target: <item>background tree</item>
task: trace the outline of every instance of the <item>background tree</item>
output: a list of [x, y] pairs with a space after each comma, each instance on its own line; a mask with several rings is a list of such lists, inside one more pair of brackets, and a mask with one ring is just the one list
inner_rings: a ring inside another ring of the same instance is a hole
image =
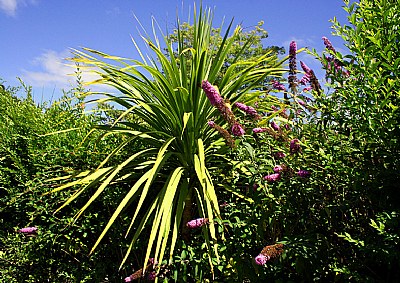
[[[276, 61], [278, 60], [278, 56], [284, 54], [285, 51], [283, 47], [273, 46], [264, 46], [265, 41], [268, 37], [268, 32], [263, 27], [264, 22], [260, 21], [254, 28], [243, 28], [234, 33], [232, 36], [234, 40], [230, 49], [226, 56], [226, 60], [221, 68], [218, 80], [215, 83], [217, 86], [220, 79], [226, 72], [230, 66], [238, 61], [251, 61], [270, 52], [270, 56], [274, 56]], [[191, 48], [191, 43], [195, 34], [194, 26], [186, 22], [183, 23], [179, 25], [179, 29], [174, 29], [172, 33], [168, 35], [168, 42], [174, 45], [175, 47], [178, 40], [178, 31], [183, 41], [183, 48]], [[217, 47], [223, 43], [223, 38], [221, 34], [221, 28], [215, 28], [213, 27], [211, 31], [209, 51], [213, 56], [217, 56]], [[175, 48], [174, 57], [177, 58], [177, 48]], [[190, 64], [190, 59], [187, 55], [187, 63]], [[265, 83], [266, 86], [270, 78]], [[237, 66], [238, 70], [242, 67]]]

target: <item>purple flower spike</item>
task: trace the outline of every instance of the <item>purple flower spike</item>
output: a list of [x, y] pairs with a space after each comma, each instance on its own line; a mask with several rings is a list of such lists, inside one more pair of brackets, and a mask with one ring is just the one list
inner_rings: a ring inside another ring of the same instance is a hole
[[312, 70], [307, 66], [304, 62], [300, 61], [301, 66], [304, 72], [307, 74], [311, 73]]
[[306, 74], [301, 78], [300, 82], [302, 85], [306, 85], [309, 81], [310, 83], [311, 77], [309, 74]]
[[275, 81], [271, 82], [273, 83], [273, 88], [277, 90], [285, 91], [286, 90], [285, 86], [278, 81], [273, 80]]
[[296, 57], [297, 45], [295, 41], [293, 41], [290, 43], [289, 50], [289, 71], [288, 82], [290, 87], [293, 91], [295, 90], [297, 78], [296, 77], [296, 65], [297, 65], [296, 61]]
[[297, 139], [293, 139], [292, 141], [291, 139], [290, 146], [290, 153], [292, 154], [296, 153], [300, 151], [300, 141]]
[[243, 128], [239, 123], [235, 123], [232, 127], [232, 134], [236, 136], [241, 136], [245, 134], [245, 132]]
[[245, 105], [245, 104], [238, 102], [237, 101], [234, 105], [238, 108], [246, 113], [251, 116], [257, 116], [258, 114], [257, 112], [253, 107]]
[[253, 133], [257, 134], [258, 133], [262, 133], [267, 131], [267, 129], [265, 128], [254, 128], [253, 131]]
[[220, 95], [218, 92], [208, 81], [204, 80], [201, 86], [210, 102], [213, 106], [217, 106], [221, 104], [223, 101], [222, 97]]
[[334, 48], [328, 38], [324, 36], [323, 38], [322, 36], [322, 38], [327, 49], [332, 51], [335, 52], [336, 52]]
[[27, 227], [25, 228], [19, 229], [18, 232], [21, 233], [28, 235], [35, 234], [37, 233], [38, 228], [36, 227]]
[[279, 180], [281, 176], [280, 175], [279, 173], [274, 173], [276, 174], [271, 174], [264, 176], [264, 179], [268, 182], [274, 182]]
[[277, 124], [273, 121], [271, 122], [271, 126], [275, 131], [279, 131], [280, 129], [279, 125]]
[[234, 105], [238, 108], [243, 111], [246, 111], [247, 110], [247, 106], [244, 104], [239, 102], [235, 102]]
[[289, 48], [289, 55], [292, 56], [296, 56], [297, 46], [297, 45], [296, 41], [291, 41]]
[[270, 258], [269, 256], [266, 256], [262, 254], [260, 254], [256, 257], [255, 258], [255, 263], [258, 265], [265, 265], [266, 263]]
[[311, 172], [306, 170], [299, 170], [297, 173], [298, 176], [304, 178], [306, 178], [310, 176], [311, 174]]
[[206, 224], [208, 224], [208, 218], [200, 218], [192, 220], [188, 222], [187, 222], [186, 226], [191, 229], [193, 229], [201, 227], [205, 225]]

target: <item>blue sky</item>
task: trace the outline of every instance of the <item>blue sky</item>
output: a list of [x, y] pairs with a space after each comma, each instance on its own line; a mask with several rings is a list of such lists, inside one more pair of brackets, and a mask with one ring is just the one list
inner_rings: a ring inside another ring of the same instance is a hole
[[[74, 69], [66, 65], [62, 58], [70, 57], [69, 48], [89, 47], [107, 53], [131, 58], [137, 57], [130, 37], [138, 37], [136, 16], [146, 29], [150, 29], [151, 15], [156, 18], [161, 27], [171, 30], [175, 27], [177, 13], [182, 20], [186, 20], [194, 2], [198, 5], [201, 1], [185, 0], [131, 0], [97, 1], [59, 0], [55, 1], [45, 0], [0, 0], [0, 78], [6, 81], [6, 85], [18, 85], [16, 77], [20, 77], [29, 85], [33, 86], [34, 96], [49, 100], [52, 95], [60, 96], [62, 88], [69, 89], [75, 77], [66, 75], [73, 73]], [[336, 16], [340, 23], [347, 22], [342, 0], [245, 0], [237, 1], [215, 0], [202, 0], [203, 5], [215, 9], [214, 24], [218, 27], [225, 16], [227, 22], [234, 16], [234, 23], [250, 29], [261, 20], [265, 21], [264, 28], [270, 33], [264, 44], [283, 46], [287, 49], [290, 40], [296, 40], [299, 47], [310, 47], [321, 51], [323, 47], [322, 36], [328, 36], [338, 50], [344, 47], [340, 38], [331, 36], [331, 24], [329, 20]], [[316, 70], [317, 75], [322, 73], [317, 70], [319, 65], [309, 55], [303, 54], [299, 57]], [[83, 78], [90, 79], [90, 75]]]

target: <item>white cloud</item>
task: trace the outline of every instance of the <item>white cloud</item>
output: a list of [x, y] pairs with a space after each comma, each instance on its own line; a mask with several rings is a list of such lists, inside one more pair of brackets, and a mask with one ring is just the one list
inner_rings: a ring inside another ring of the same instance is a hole
[[[76, 67], [73, 62], [68, 61], [64, 58], [73, 57], [69, 50], [66, 50], [59, 52], [52, 50], [48, 50], [39, 56], [33, 59], [31, 63], [34, 70], [22, 70], [23, 75], [21, 77], [24, 82], [34, 87], [50, 89], [70, 89], [76, 86]], [[82, 68], [81, 69], [82, 82], [90, 82], [99, 78], [99, 76]], [[111, 87], [107, 86], [97, 86], [90, 86], [91, 91], [112, 91]]]
[[47, 50], [42, 54], [34, 59], [33, 58], [32, 64], [37, 70], [33, 71], [23, 70], [23, 74], [22, 79], [32, 86], [38, 86], [42, 87], [49, 86], [56, 86], [60, 88], [64, 88], [69, 87], [73, 84], [74, 78], [72, 75], [75, 71], [75, 68], [67, 63], [64, 58], [68, 57], [69, 53], [68, 51], [58, 52], [51, 50]]
[[0, 0], [0, 9], [10, 16], [15, 16], [16, 14], [17, 9], [22, 6], [26, 6], [29, 4], [36, 4], [37, 0]]
[[7, 14], [11, 16], [14, 16], [16, 12], [18, 4], [18, 1], [16, 0], [0, 0], [0, 9], [1, 9]]

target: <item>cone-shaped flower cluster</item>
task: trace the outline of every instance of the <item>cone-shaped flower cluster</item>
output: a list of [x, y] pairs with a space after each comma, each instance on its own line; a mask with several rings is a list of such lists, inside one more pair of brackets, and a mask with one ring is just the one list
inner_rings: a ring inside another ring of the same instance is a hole
[[258, 265], [265, 265], [266, 263], [270, 258], [262, 254], [259, 254], [259, 255], [255, 257], [255, 263]]
[[324, 36], [322, 38], [324, 42], [324, 44], [328, 50], [333, 51], [331, 52], [336, 52], [332, 44], [328, 38]]
[[296, 65], [297, 65], [296, 61], [297, 43], [294, 41], [293, 40], [290, 44], [289, 49], [289, 72], [288, 81], [289, 85], [293, 92], [294, 90], [295, 92], [296, 84], [296, 72], [297, 68]]
[[18, 232], [26, 235], [33, 235], [37, 233], [38, 229], [37, 227], [25, 227], [27, 228], [22, 228], [18, 230]]
[[312, 71], [304, 62], [300, 61], [301, 66], [303, 70], [305, 73], [301, 80], [300, 81], [301, 84], [305, 85], [309, 82], [310, 82], [311, 77], [311, 73]]
[[232, 127], [231, 130], [233, 134], [233, 135], [237, 136], [241, 136], [245, 134], [245, 132], [243, 128], [239, 123], [235, 122]]
[[277, 90], [284, 91], [286, 90], [285, 86], [278, 81], [273, 80], [272, 83], [273, 88]]
[[271, 174], [264, 176], [264, 179], [268, 182], [275, 182], [279, 180], [280, 180], [281, 176], [279, 173], [273, 173], [275, 174]]
[[[325, 57], [325, 58], [328, 62], [328, 63], [326, 67], [328, 71], [327, 70], [327, 74], [332, 71], [332, 64], [333, 66], [334, 71], [339, 72], [345, 76], [346, 77], [348, 77], [350, 75], [349, 71], [344, 69], [341, 61], [337, 59], [335, 55], [331, 54], [329, 57]], [[326, 48], [334, 53], [336, 53], [336, 51], [333, 46], [332, 44], [326, 36], [322, 37], [324, 44]]]
[[318, 80], [315, 75], [314, 71], [308, 67], [305, 63], [301, 61], [300, 63], [302, 68], [305, 73], [301, 80], [300, 81], [301, 84], [305, 85], [308, 83], [312, 84], [311, 85], [311, 88], [318, 92], [318, 94], [321, 90], [321, 87]]
[[274, 259], [278, 257], [283, 253], [284, 249], [283, 250], [284, 246], [283, 244], [273, 244], [275, 245], [270, 245], [263, 248], [263, 249], [259, 255], [255, 257], [255, 260], [256, 264], [261, 265], [265, 265], [268, 260]]
[[267, 129], [265, 128], [253, 128], [253, 133], [257, 134], [258, 133], [262, 133], [267, 131]]
[[200, 218], [192, 220], [188, 222], [187, 222], [186, 226], [191, 229], [195, 229], [203, 226], [209, 223], [208, 218]]
[[207, 81], [203, 81], [201, 86], [210, 102], [212, 105], [217, 107], [219, 104], [223, 103], [223, 99], [215, 88]]
[[[217, 91], [208, 81], [204, 80], [201, 86], [205, 93], [211, 104], [218, 109], [221, 115], [231, 128], [231, 133], [236, 136], [241, 136], [245, 134], [245, 131], [242, 125], [237, 122], [235, 117], [230, 107], [224, 100]], [[212, 121], [213, 122], [207, 122], [209, 126], [216, 129], [224, 138], [226, 142], [230, 147], [234, 147], [234, 141], [229, 132], [224, 129]], [[244, 105], [245, 109], [250, 113], [256, 115], [257, 113], [255, 109]], [[242, 107], [242, 105], [239, 106]]]
[[147, 267], [146, 265], [145, 270], [143, 273], [143, 268], [141, 268], [129, 276], [124, 279], [124, 282], [130, 282], [141, 279], [146, 278], [147, 280], [152, 281], [157, 277], [156, 273], [153, 269], [153, 264], [154, 266], [155, 262], [154, 258], [150, 258], [149, 257]]
[[275, 123], [277, 122], [272, 121], [270, 125], [271, 125], [272, 128], [276, 131], [280, 131], [280, 128], [278, 124]]
[[254, 117], [259, 118], [259, 116], [257, 112], [253, 107], [245, 105], [245, 104], [238, 102], [237, 102], [233, 105], [235, 106], [239, 109], [243, 111], [249, 115]]

